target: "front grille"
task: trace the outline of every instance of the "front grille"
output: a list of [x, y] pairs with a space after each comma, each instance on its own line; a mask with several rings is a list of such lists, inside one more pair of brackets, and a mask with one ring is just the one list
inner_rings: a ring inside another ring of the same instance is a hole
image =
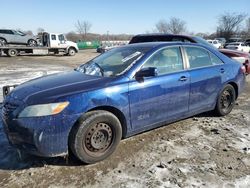
[[9, 115], [17, 109], [18, 105], [11, 103], [7, 102], [3, 104], [2, 111], [4, 116], [8, 116]]

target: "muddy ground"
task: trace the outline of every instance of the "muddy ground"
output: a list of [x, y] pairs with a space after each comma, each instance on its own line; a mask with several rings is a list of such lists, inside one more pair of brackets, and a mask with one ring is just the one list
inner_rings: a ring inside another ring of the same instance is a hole
[[[215, 187], [250, 187], [250, 76], [247, 77], [247, 86], [243, 94], [239, 98], [233, 111], [227, 117], [215, 117], [210, 113], [201, 114], [136, 136], [123, 140], [114, 154], [106, 160], [93, 165], [83, 165], [74, 159], [54, 158], [47, 159], [24, 155], [20, 158], [18, 151], [11, 147], [8, 143], [2, 129], [2, 125], [0, 123], [0, 187], [134, 187]], [[82, 51], [74, 57], [56, 56], [46, 56], [18, 57], [14, 58], [0, 57], [0, 86], [19, 83], [40, 76], [56, 72], [67, 71], [97, 55], [92, 49], [86, 51]]]

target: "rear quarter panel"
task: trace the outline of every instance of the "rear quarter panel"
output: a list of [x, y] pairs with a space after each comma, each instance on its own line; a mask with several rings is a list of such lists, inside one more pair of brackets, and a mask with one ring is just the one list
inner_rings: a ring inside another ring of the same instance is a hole
[[213, 52], [224, 62], [225, 69], [228, 70], [224, 73], [227, 73], [222, 77], [222, 81], [223, 85], [225, 85], [229, 83], [233, 83], [237, 84], [238, 89], [237, 94], [238, 92], [238, 96], [243, 90], [245, 85], [245, 75], [241, 70], [241, 66], [243, 65], [221, 53], [216, 51], [217, 52]]

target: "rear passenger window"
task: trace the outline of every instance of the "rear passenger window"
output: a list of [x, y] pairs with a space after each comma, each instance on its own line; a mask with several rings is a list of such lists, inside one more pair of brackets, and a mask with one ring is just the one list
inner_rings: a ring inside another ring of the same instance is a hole
[[193, 47], [185, 47], [186, 52], [188, 57], [189, 63], [191, 69], [193, 68], [197, 68], [209, 66], [213, 65], [210, 59], [209, 53], [205, 50], [201, 48]]
[[163, 75], [169, 73], [175, 72], [183, 70], [183, 63], [181, 54], [180, 49], [179, 47], [170, 47], [160, 50], [153, 55], [143, 66], [143, 68], [148, 67], [156, 67], [158, 72], [158, 75]]
[[56, 40], [56, 35], [51, 35], [51, 39], [54, 40]]
[[210, 54], [211, 60], [213, 65], [217, 65], [222, 64], [224, 63], [215, 55], [211, 53]]
[[10, 30], [6, 30], [6, 34], [14, 34], [14, 32]]

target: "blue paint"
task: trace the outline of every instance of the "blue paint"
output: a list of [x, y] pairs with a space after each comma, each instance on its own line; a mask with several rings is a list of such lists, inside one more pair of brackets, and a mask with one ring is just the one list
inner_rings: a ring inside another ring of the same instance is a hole
[[[88, 75], [75, 71], [52, 75], [33, 80], [25, 83], [14, 89], [5, 99], [3, 104], [4, 105], [2, 119], [4, 123], [4, 128], [11, 144], [36, 155], [45, 156], [55, 156], [66, 155], [68, 152], [68, 140], [71, 129], [79, 118], [87, 112], [96, 108], [102, 108], [111, 110], [115, 109], [122, 114], [125, 119], [124, 124], [124, 138], [161, 125], [214, 109], [217, 98], [224, 85], [230, 82], [236, 83], [239, 94], [242, 90], [245, 83], [245, 76], [241, 71], [241, 65], [233, 61], [216, 50], [208, 47], [197, 44], [171, 43], [145, 43], [143, 44], [128, 45], [133, 47], [138, 46], [146, 46], [151, 48], [144, 55], [125, 72], [119, 76], [111, 77], [94, 76]], [[134, 78], [135, 74], [150, 56], [159, 49], [173, 46], [194, 46], [204, 48], [219, 57], [224, 63], [219, 65], [195, 69], [185, 69], [181, 71], [154, 77], [144, 78], [144, 81], [139, 81]], [[18, 114], [26, 107], [31, 105], [61, 102], [69, 101], [69, 106], [60, 113], [52, 116], [22, 118], [18, 118]], [[188, 80], [182, 81], [178, 80], [184, 75]], [[222, 67], [226, 71], [222, 74], [220, 70]]]

